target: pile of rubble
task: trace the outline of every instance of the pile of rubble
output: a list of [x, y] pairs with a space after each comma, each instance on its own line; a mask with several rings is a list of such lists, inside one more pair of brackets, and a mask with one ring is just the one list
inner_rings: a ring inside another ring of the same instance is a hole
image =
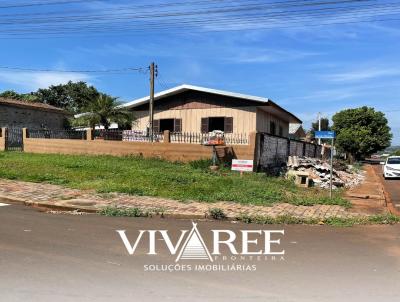
[[[289, 156], [287, 166], [288, 174], [292, 174], [301, 173], [302, 175], [306, 174], [312, 181], [314, 185], [322, 188], [329, 188], [330, 180], [330, 164], [323, 160], [312, 158], [307, 157]], [[349, 166], [343, 170], [339, 170], [333, 169], [333, 177], [332, 181], [334, 189], [339, 187], [343, 187], [350, 188], [356, 186], [361, 183], [364, 179], [364, 175], [360, 173], [357, 173], [351, 170]]]

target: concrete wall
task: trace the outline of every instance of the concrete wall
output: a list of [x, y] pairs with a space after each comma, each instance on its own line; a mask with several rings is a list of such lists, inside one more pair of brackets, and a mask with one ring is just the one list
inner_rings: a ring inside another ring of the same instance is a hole
[[16, 106], [5, 104], [0, 104], [0, 127], [12, 127], [36, 129], [44, 128], [51, 129], [64, 129], [66, 117], [65, 114], [59, 112], [42, 110], [32, 108], [24, 108]]
[[[213, 148], [195, 144], [191, 144], [169, 143], [167, 139], [162, 143], [133, 142], [123, 141], [90, 140], [92, 136], [89, 129], [88, 131], [87, 140], [48, 139], [27, 138], [24, 130], [24, 152], [33, 153], [79, 154], [91, 154], [96, 155], [105, 154], [117, 156], [132, 155], [140, 155], [149, 158], [154, 157], [161, 158], [172, 161], [181, 161], [185, 162], [194, 160], [211, 158]], [[255, 141], [256, 135], [254, 133], [250, 135], [250, 145], [245, 145], [218, 147], [218, 153], [221, 154], [231, 148], [236, 158], [243, 159], [254, 159], [255, 147]]]

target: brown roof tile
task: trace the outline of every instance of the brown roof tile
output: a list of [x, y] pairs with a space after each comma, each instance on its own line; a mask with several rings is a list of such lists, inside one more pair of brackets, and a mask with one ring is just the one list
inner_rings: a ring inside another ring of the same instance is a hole
[[56, 111], [62, 113], [69, 114], [65, 110], [54, 106], [43, 103], [18, 100], [15, 99], [5, 98], [0, 97], [0, 104], [5, 104], [13, 106], [22, 107], [40, 110], [47, 111]]

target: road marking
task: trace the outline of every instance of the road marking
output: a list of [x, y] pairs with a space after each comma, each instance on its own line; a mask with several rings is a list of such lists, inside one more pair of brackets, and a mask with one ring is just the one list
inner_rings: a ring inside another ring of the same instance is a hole
[[0, 207], [4, 206], [8, 206], [10, 204], [0, 203]]

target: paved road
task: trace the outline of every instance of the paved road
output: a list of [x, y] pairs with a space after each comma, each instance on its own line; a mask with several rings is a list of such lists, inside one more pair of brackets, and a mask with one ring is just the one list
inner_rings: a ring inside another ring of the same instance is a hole
[[385, 188], [385, 189], [389, 194], [392, 200], [395, 207], [400, 211], [400, 179], [384, 179], [382, 173], [382, 166], [380, 165], [375, 165], [374, 168], [377, 173], [381, 179]]
[[[0, 300], [9, 302], [16, 301], [131, 301], [315, 301], [319, 302], [330, 301], [400, 301], [400, 226], [378, 226], [343, 228], [335, 228], [324, 226], [284, 226], [285, 234], [282, 240], [282, 247], [286, 250], [285, 261], [246, 261], [257, 266], [256, 272], [144, 272], [143, 265], [151, 263], [162, 264], [174, 263], [175, 258], [170, 256], [163, 244], [159, 256], [146, 256], [147, 247], [139, 244], [135, 255], [129, 256], [115, 230], [126, 228], [128, 235], [146, 229], [167, 229], [172, 233], [191, 228], [191, 221], [148, 218], [113, 218], [94, 215], [79, 216], [46, 214], [24, 206], [10, 205], [0, 207]], [[280, 229], [280, 226], [263, 226], [224, 222], [200, 221], [198, 227], [207, 245], [210, 244], [210, 229], [229, 229], [235, 231], [242, 229]]]

